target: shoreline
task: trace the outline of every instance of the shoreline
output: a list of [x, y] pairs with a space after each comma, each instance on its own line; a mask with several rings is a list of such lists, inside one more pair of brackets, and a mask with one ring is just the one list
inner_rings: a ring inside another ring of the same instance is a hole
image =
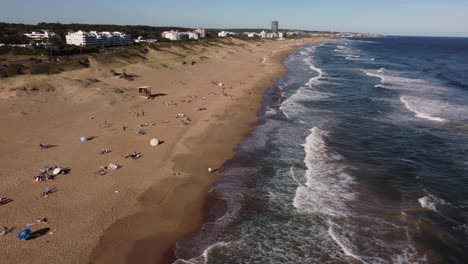
[[[0, 245], [7, 253], [0, 255], [0, 262], [43, 263], [64, 263], [167, 263], [174, 259], [173, 249], [176, 242], [187, 235], [198, 230], [203, 223], [208, 191], [213, 182], [223, 177], [219, 172], [208, 174], [207, 168], [217, 168], [234, 155], [234, 149], [253, 128], [256, 123], [264, 92], [283, 76], [287, 69], [283, 63], [284, 58], [299, 46], [327, 39], [314, 39], [251, 42], [233, 39], [207, 47], [200, 46], [187, 48], [173, 47], [150, 52], [145, 62], [115, 67], [92, 60], [92, 68], [51, 75], [11, 77], [0, 84], [0, 109], [4, 114], [0, 119], [3, 130], [0, 140], [0, 164], [4, 168], [0, 173], [3, 184], [0, 188], [0, 196], [13, 199], [10, 203], [0, 206], [0, 224], [15, 228], [14, 233], [0, 238]], [[31, 179], [44, 164], [71, 167], [70, 173], [46, 182], [35, 182]], [[14, 235], [25, 223], [34, 223], [32, 231], [50, 232], [28, 242], [18, 242]], [[159, 96], [152, 100], [141, 100], [134, 87], [150, 85]], [[120, 164], [121, 168], [100, 177], [94, 173], [101, 167], [110, 163]], [[131, 82], [112, 76], [112, 70], [124, 71], [139, 76]], [[125, 159], [123, 155], [135, 151], [143, 154], [139, 160]], [[150, 147], [148, 142], [154, 136], [165, 142], [157, 147]], [[39, 196], [45, 186], [57, 191], [46, 198]], [[49, 143], [57, 146], [43, 151], [36, 146], [40, 143]], [[83, 143], [78, 140], [83, 135], [95, 137], [91, 141]], [[103, 148], [111, 149], [110, 153], [100, 156], [98, 151]], [[48, 218], [47, 223], [35, 223], [38, 218]], [[147, 134], [134, 135], [142, 128]], [[176, 118], [181, 112], [185, 118]], [[145, 115], [135, 115], [144, 110]]]
[[[179, 219], [172, 219], [173, 222], [179, 222], [179, 226], [170, 232], [156, 232], [148, 238], [133, 242], [131, 251], [127, 254], [125, 263], [173, 263], [176, 259], [174, 249], [176, 242], [188, 235], [197, 232], [204, 223], [208, 196], [212, 183], [224, 177], [218, 172], [211, 174], [206, 173], [209, 166], [199, 166], [195, 165], [201, 157], [189, 153], [175, 155], [174, 160], [173, 170], [178, 171], [188, 177], [175, 186], [174, 192], [165, 197], [165, 201], [172, 201], [158, 205], [158, 209], [150, 206], [144, 210], [162, 210], [161, 215], [171, 215], [170, 209], [164, 207], [170, 207], [174, 204], [182, 203], [186, 206], [193, 206], [189, 212], [180, 212]], [[271, 58], [278, 69], [268, 74], [261, 80], [256, 82], [254, 90], [250, 94], [246, 93], [241, 96], [237, 102], [229, 106], [217, 120], [225, 123], [221, 129], [209, 129], [206, 134], [191, 139], [188, 148], [210, 154], [205, 159], [209, 160], [208, 164], [214, 164], [213, 168], [219, 167], [234, 156], [234, 149], [254, 128], [258, 120], [258, 112], [263, 102], [263, 94], [288, 72], [283, 60], [290, 54], [296, 51], [299, 46], [295, 46], [276, 54]], [[117, 221], [104, 235], [105, 243], [112, 244], [122, 235], [118, 231], [134, 221], [144, 225], [149, 225], [155, 220], [149, 215], [140, 215]], [[108, 248], [98, 248], [92, 255], [92, 263], [115, 263], [120, 258], [114, 258], [114, 254], [109, 260], [110, 252], [115, 252], [115, 246]], [[148, 189], [141, 199], [143, 203], [154, 199], [154, 191]], [[212, 141], [218, 141], [222, 144], [202, 144], [208, 139]], [[185, 192], [191, 192], [191, 196], [185, 197], [176, 195]], [[249, 110], [239, 111], [239, 109], [247, 109], [254, 105], [255, 111]], [[227, 140], [226, 137], [226, 129], [231, 130]]]

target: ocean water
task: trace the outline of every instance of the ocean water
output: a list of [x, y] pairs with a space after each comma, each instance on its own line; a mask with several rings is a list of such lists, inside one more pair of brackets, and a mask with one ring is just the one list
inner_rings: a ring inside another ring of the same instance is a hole
[[223, 166], [225, 179], [214, 184], [210, 192], [212, 196], [206, 222], [199, 232], [178, 242], [176, 251], [177, 263], [455, 263], [468, 263], [468, 39], [388, 37], [373, 39], [342, 39], [334, 42], [305, 46], [287, 58], [285, 62], [289, 70], [285, 77], [267, 92], [260, 122], [253, 131], [237, 149], [235, 157]]

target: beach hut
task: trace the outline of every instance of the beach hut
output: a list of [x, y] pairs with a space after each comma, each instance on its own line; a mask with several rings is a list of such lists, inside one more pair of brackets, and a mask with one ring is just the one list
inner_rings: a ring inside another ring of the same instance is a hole
[[138, 87], [138, 90], [139, 94], [148, 98], [150, 98], [151, 94], [151, 86], [140, 86], [142, 87]]

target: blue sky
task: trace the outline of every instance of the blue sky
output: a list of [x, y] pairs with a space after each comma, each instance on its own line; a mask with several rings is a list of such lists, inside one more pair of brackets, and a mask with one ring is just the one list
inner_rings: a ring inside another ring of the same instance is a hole
[[38, 23], [45, 22], [117, 24], [138, 24], [158, 26], [175, 26], [221, 28], [269, 28], [271, 20], [278, 20], [281, 28], [379, 33], [390, 35], [460, 36], [468, 36], [468, 0], [329, 0], [325, 1], [303, 0], [228, 0], [173, 0], [169, 1], [149, 0], [77, 0], [73, 1], [61, 0], [0, 0], [0, 22]]

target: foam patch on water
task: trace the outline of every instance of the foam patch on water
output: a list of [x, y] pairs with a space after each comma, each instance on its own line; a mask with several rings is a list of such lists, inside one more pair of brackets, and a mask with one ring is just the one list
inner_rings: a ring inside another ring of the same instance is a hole
[[351, 61], [365, 61], [369, 59], [360, 58], [362, 57], [359, 55], [349, 55], [345, 56], [345, 59]]
[[265, 114], [267, 116], [272, 116], [277, 114], [277, 110], [271, 107], [267, 107]]
[[428, 209], [432, 211], [437, 212], [437, 207], [441, 206], [442, 205], [446, 205], [447, 203], [446, 201], [440, 198], [435, 197], [434, 195], [429, 194], [419, 199], [418, 200], [421, 206], [422, 207]]

